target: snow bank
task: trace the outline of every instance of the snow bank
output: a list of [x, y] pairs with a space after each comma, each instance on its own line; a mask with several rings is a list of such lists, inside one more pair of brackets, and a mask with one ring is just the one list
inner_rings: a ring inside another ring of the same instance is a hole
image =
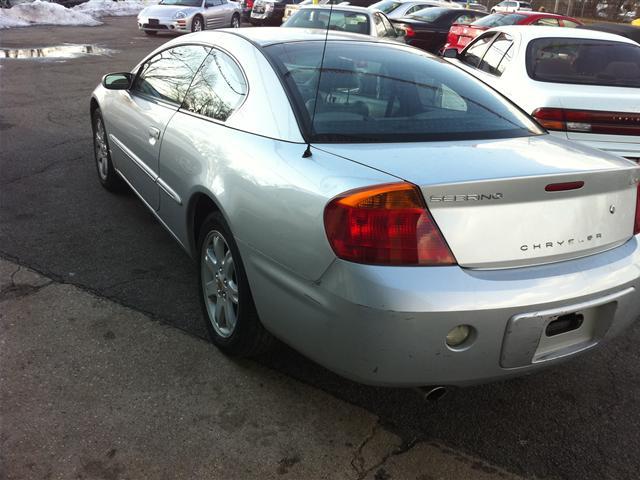
[[160, 0], [125, 0], [121, 1], [105, 0], [90, 0], [87, 2], [73, 7], [72, 10], [84, 13], [96, 18], [107, 16], [131, 16], [136, 15], [146, 6], [158, 4]]
[[36, 0], [33, 2], [20, 4], [8, 9], [0, 9], [0, 28], [7, 28], [34, 25], [76, 25], [91, 26], [100, 25], [101, 23], [93, 17], [81, 12], [66, 8], [58, 4]]

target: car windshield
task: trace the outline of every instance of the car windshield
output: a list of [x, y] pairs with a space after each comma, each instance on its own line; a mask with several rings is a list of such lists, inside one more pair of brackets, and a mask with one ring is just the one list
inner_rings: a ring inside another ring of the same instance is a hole
[[162, 5], [177, 6], [181, 6], [198, 7], [202, 5], [202, 0], [163, 0], [158, 4]]
[[305, 8], [299, 10], [290, 17], [281, 27], [307, 28], [326, 29], [330, 17], [330, 30], [344, 31], [353, 33], [368, 34], [370, 31], [368, 15], [362, 13], [349, 11], [322, 9]]
[[369, 143], [502, 138], [542, 134], [540, 128], [514, 106], [480, 82], [450, 64], [413, 49], [381, 43], [330, 41], [327, 45], [321, 76], [319, 70], [324, 42], [300, 42], [276, 44], [266, 47], [265, 51], [275, 65], [287, 89], [306, 139], [316, 142], [365, 142]]
[[531, 41], [527, 49], [527, 70], [530, 77], [535, 80], [546, 82], [609, 86], [631, 87], [636, 88], [640, 87], [640, 45], [602, 40], [567, 38], [542, 38]]
[[391, 0], [384, 0], [374, 4], [369, 7], [372, 9], [376, 9], [381, 11], [385, 13], [389, 13], [399, 7], [402, 3], [397, 1]]
[[475, 21], [476, 22], [471, 23], [472, 26], [478, 26], [490, 28], [506, 25], [514, 25], [527, 17], [525, 15], [517, 14], [506, 14], [495, 13], [497, 14], [492, 14]]
[[428, 23], [434, 23], [436, 22], [451, 10], [446, 8], [432, 7], [427, 7], [411, 14], [409, 17], [418, 19]]

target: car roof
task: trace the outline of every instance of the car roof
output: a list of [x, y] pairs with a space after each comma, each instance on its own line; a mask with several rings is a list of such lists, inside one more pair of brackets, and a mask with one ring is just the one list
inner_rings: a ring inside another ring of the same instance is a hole
[[614, 41], [636, 45], [637, 43], [625, 37], [619, 35], [593, 30], [570, 28], [563, 28], [551, 26], [514, 25], [491, 28], [491, 31], [501, 31], [513, 35], [520, 36], [523, 40], [528, 41], [538, 38], [577, 38]]
[[318, 4], [318, 5], [309, 4], [300, 6], [300, 10], [307, 10], [312, 9], [323, 10], [344, 11], [348, 11], [364, 13], [370, 13], [373, 11], [366, 7], [355, 6], [347, 5], [328, 5], [324, 4], [322, 5]]
[[338, 41], [343, 40], [373, 43], [398, 44], [384, 39], [370, 36], [340, 31], [320, 29], [269, 27], [261, 27], [259, 28], [234, 28], [220, 29], [204, 31], [190, 34], [183, 38], [183, 41], [177, 41], [174, 43], [184, 43], [185, 40], [194, 41], [200, 41], [212, 45], [216, 45], [216, 37], [221, 34], [235, 35], [243, 38], [261, 47], [276, 44], [297, 42], [304, 41], [323, 41], [326, 39], [330, 41]]

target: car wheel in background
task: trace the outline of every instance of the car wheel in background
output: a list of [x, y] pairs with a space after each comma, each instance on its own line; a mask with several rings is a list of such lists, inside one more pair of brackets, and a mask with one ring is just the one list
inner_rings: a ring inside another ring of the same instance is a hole
[[252, 356], [269, 350], [275, 342], [275, 338], [268, 333], [259, 320], [239, 251], [229, 228], [221, 213], [213, 212], [204, 221], [200, 230], [198, 245], [199, 259], [199, 288], [201, 304], [206, 322], [206, 326], [212, 341], [224, 353], [235, 356]]
[[232, 17], [231, 22], [231, 28], [239, 28], [240, 26], [240, 17], [238, 14], [234, 14]]
[[195, 16], [192, 22], [191, 30], [192, 32], [196, 32], [205, 30], [205, 27], [203, 19], [201, 16]]
[[93, 139], [94, 147], [94, 156], [99, 180], [103, 187], [110, 191], [116, 191], [120, 190], [124, 187], [124, 183], [120, 176], [116, 172], [111, 159], [106, 131], [100, 109], [95, 109], [92, 114]]

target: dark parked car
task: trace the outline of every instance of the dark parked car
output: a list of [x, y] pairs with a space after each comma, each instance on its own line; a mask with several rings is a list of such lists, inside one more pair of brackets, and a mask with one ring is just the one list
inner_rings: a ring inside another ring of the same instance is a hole
[[585, 25], [578, 27], [584, 29], [595, 30], [620, 35], [628, 38], [640, 44], [640, 27], [618, 24], [598, 23], [596, 24]]
[[438, 53], [446, 43], [448, 34], [450, 29], [453, 24], [469, 24], [488, 14], [483, 12], [465, 9], [432, 7], [424, 9], [414, 13], [410, 16], [392, 20], [397, 30], [404, 31], [406, 43], [421, 49], [434, 53]]

